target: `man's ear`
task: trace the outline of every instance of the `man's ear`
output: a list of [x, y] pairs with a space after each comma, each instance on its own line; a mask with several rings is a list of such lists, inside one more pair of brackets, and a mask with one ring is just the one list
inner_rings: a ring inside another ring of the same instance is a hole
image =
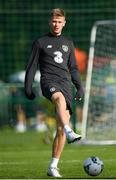
[[63, 28], [65, 26], [66, 22], [65, 20], [64, 23]]

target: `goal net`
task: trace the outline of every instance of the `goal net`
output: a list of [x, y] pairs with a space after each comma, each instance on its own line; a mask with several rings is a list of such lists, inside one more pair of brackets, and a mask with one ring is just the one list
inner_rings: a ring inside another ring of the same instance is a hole
[[85, 92], [85, 96], [83, 112], [82, 133], [83, 139], [85, 143], [102, 144], [116, 144], [116, 21], [113, 21], [107, 20], [105, 21], [100, 21], [96, 22], [92, 29], [91, 35], [91, 39], [89, 55], [88, 67], [86, 85]]

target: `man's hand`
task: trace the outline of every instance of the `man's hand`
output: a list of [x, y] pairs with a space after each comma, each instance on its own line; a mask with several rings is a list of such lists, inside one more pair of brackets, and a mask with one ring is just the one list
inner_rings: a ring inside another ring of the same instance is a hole
[[82, 87], [78, 89], [76, 94], [75, 99], [77, 101], [81, 101], [82, 100], [84, 96], [84, 92]]
[[33, 100], [35, 98], [35, 94], [32, 92], [31, 94], [27, 94], [25, 91], [26, 96], [28, 99]]

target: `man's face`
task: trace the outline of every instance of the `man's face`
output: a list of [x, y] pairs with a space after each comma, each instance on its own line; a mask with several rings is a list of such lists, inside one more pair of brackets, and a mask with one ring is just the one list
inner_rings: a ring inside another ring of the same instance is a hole
[[50, 21], [50, 26], [53, 33], [57, 36], [61, 34], [62, 30], [65, 25], [65, 17], [57, 16], [53, 16]]

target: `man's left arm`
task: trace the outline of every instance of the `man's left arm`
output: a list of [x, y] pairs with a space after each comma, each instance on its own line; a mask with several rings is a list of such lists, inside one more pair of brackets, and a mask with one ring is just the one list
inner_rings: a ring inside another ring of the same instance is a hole
[[77, 100], [81, 100], [83, 98], [84, 94], [84, 93], [80, 77], [80, 75], [76, 61], [76, 60], [74, 52], [74, 47], [73, 43], [71, 43], [70, 50], [70, 54], [68, 64], [69, 69], [71, 76], [72, 81], [75, 86], [77, 90], [77, 91], [75, 99]]

